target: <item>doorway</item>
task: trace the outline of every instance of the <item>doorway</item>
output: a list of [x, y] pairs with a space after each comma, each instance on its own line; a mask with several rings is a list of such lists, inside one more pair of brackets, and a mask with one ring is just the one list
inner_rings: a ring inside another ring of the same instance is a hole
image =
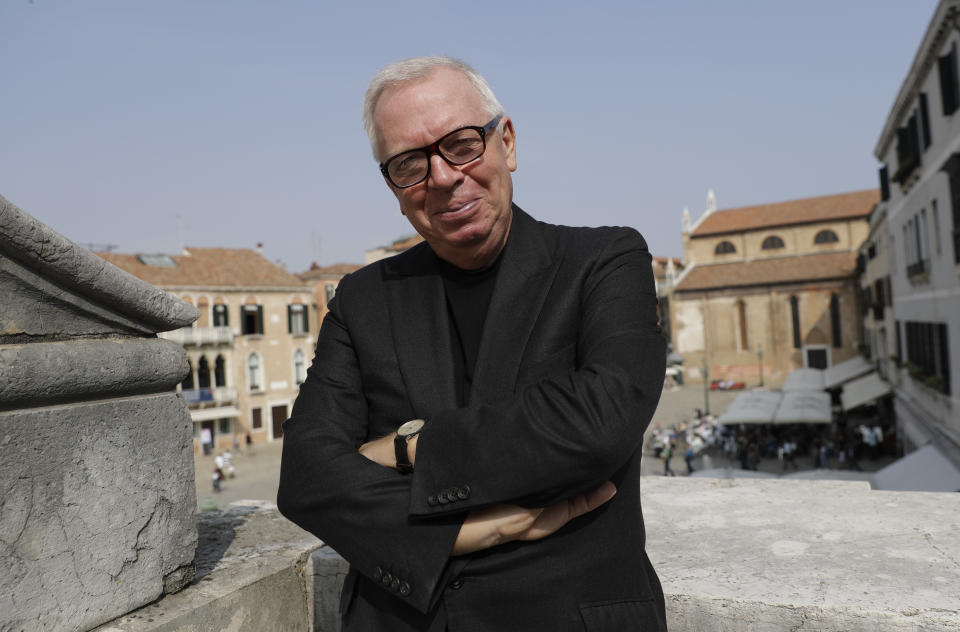
[[288, 416], [287, 409], [288, 411], [287, 405], [279, 405], [271, 408], [273, 438], [276, 439], [282, 438], [283, 434], [282, 425]]

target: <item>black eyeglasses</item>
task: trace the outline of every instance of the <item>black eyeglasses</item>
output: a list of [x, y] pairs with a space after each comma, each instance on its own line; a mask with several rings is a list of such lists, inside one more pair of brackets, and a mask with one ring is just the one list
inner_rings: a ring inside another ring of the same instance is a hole
[[464, 165], [477, 159], [485, 152], [486, 135], [497, 126], [503, 115], [499, 115], [483, 126], [466, 126], [450, 132], [431, 144], [424, 147], [406, 151], [393, 156], [380, 164], [381, 173], [396, 188], [408, 188], [425, 180], [430, 174], [430, 159], [434, 152], [438, 154], [449, 164], [456, 166]]

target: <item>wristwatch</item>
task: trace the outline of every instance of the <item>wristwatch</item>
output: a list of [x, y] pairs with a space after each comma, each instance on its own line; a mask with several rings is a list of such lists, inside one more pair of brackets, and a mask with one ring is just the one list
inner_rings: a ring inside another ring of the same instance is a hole
[[410, 461], [407, 446], [409, 440], [420, 433], [425, 423], [424, 419], [415, 419], [406, 422], [399, 427], [394, 442], [397, 468], [401, 473], [408, 474], [413, 472], [413, 466]]

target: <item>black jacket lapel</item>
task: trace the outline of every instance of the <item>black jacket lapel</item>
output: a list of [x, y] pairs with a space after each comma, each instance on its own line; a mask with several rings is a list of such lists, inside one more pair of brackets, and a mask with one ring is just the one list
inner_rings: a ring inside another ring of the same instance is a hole
[[429, 417], [432, 412], [454, 408], [456, 403], [452, 349], [445, 295], [432, 250], [424, 243], [391, 260], [385, 266], [388, 303], [392, 333], [402, 377], [415, 414], [421, 417]]
[[508, 242], [504, 250], [500, 269], [485, 322], [470, 401], [475, 402], [494, 401], [513, 393], [526, 344], [536, 322], [557, 270], [538, 223], [514, 204], [514, 215]]

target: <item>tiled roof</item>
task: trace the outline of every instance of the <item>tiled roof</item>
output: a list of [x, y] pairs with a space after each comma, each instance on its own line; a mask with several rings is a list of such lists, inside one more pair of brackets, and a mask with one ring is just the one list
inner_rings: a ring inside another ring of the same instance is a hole
[[399, 253], [407, 250], [425, 240], [420, 234], [415, 234], [409, 237], [397, 240], [385, 248], [386, 251]]
[[743, 262], [699, 265], [689, 269], [676, 287], [675, 291], [691, 291], [788, 283], [844, 278], [855, 275], [857, 252], [833, 252], [829, 253], [759, 259]]
[[343, 263], [338, 263], [327, 266], [313, 266], [307, 271], [298, 275], [300, 279], [305, 281], [317, 279], [324, 279], [330, 277], [341, 277], [351, 273], [363, 267], [363, 264]]
[[186, 248], [186, 254], [169, 256], [177, 264], [171, 267], [143, 264], [135, 254], [96, 253], [101, 257], [129, 273], [156, 286], [163, 287], [180, 286], [199, 287], [292, 287], [304, 285], [300, 279], [286, 271], [280, 266], [271, 262], [253, 250], [243, 249], [195, 248]]
[[848, 218], [866, 218], [874, 206], [880, 199], [880, 192], [876, 189], [801, 199], [796, 200], [716, 211], [706, 217], [692, 232], [692, 238], [723, 233], [735, 232], [780, 226], [836, 220]]

